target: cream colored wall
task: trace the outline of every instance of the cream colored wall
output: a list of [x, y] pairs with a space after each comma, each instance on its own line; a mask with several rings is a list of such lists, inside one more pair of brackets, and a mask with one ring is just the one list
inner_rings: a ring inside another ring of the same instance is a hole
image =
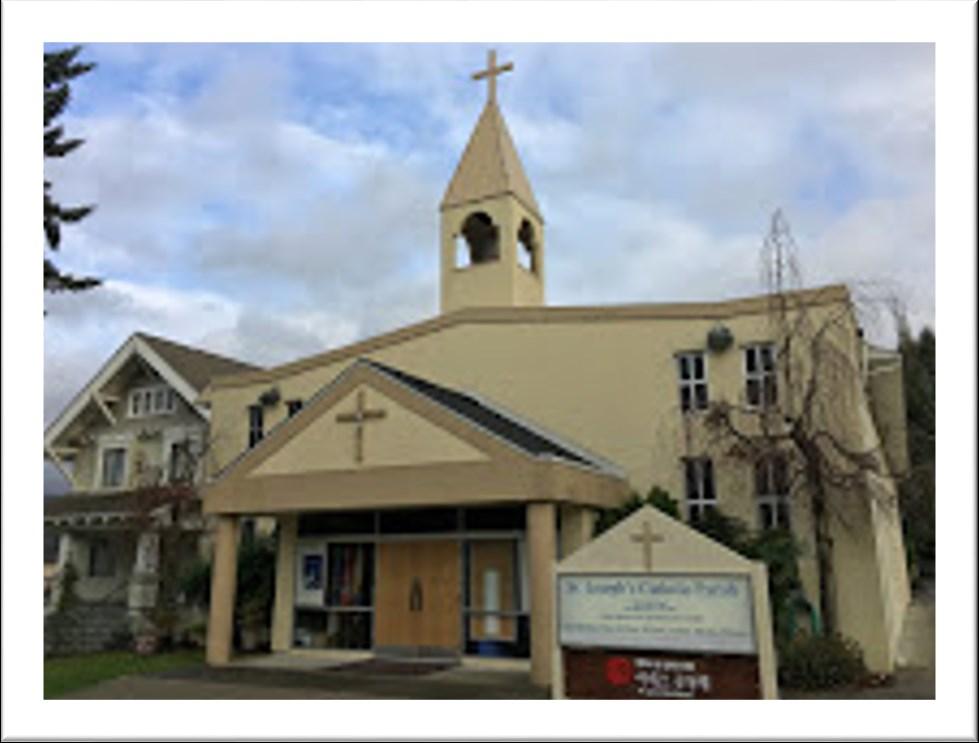
[[907, 472], [909, 465], [906, 412], [903, 385], [903, 371], [899, 354], [893, 354], [885, 361], [876, 362], [871, 358], [867, 386], [871, 408], [878, 431], [883, 441], [889, 464], [892, 470], [898, 473]]
[[[682, 502], [684, 489], [681, 457], [707, 454], [713, 457], [720, 508], [756, 527], [758, 520], [750, 468], [724, 458], [720, 450], [709, 448], [701, 414], [684, 415], [680, 413], [675, 353], [705, 348], [705, 337], [717, 320], [708, 317], [606, 318], [598, 311], [594, 319], [569, 322], [475, 322], [451, 325], [438, 331], [395, 342], [366, 354], [371, 358], [453, 388], [477, 394], [624, 467], [634, 488], [642, 493], [656, 483]], [[834, 527], [842, 602], [839, 610], [842, 630], [868, 645], [893, 645], [884, 629], [885, 615], [895, 617], [890, 626], [900, 623], [907, 580], [902, 561], [895, 557], [878, 566], [880, 550], [895, 555], [901, 537], [879, 519], [864, 521], [870, 533], [852, 537], [841, 524]], [[736, 340], [727, 351], [707, 354], [710, 399], [744, 404], [743, 345], [773, 338], [767, 314], [762, 312], [725, 318]], [[270, 381], [239, 387], [217, 387], [211, 394], [217, 461], [227, 463], [246, 446], [247, 408]], [[847, 441], [855, 446], [870, 445], [877, 433], [857, 375], [851, 388], [830, 396], [833, 405], [854, 414]], [[792, 503], [793, 526], [805, 549], [800, 567], [807, 594], [818, 607], [818, 585], [811, 509], [805, 499]], [[349, 357], [276, 380], [284, 399], [309, 398], [352, 363]], [[843, 320], [830, 334], [841, 354], [856, 358], [859, 346], [852, 316], [838, 304], [810, 308], [812, 324], [817, 327], [831, 317]], [[286, 415], [282, 403], [266, 412], [268, 428]], [[880, 667], [888, 666], [892, 651], [868, 653]], [[869, 611], [876, 619], [867, 624]]]
[[[464, 307], [483, 306], [537, 306], [543, 304], [545, 255], [543, 225], [513, 197], [506, 195], [444, 210], [441, 216], [441, 305], [443, 313]], [[463, 222], [470, 214], [481, 211], [488, 214], [500, 231], [500, 258], [496, 261], [456, 269], [456, 236], [460, 234]], [[534, 225], [538, 243], [537, 272], [532, 273], [523, 268], [517, 259], [518, 249], [517, 233], [524, 218]]]
[[341, 400], [329, 413], [317, 418], [303, 434], [291, 440], [278, 452], [255, 469], [250, 476], [285, 474], [298, 471], [325, 471], [348, 470], [354, 467], [355, 425], [336, 421], [337, 414], [352, 412], [356, 407], [357, 394], [363, 391], [366, 410], [384, 410], [385, 418], [380, 421], [368, 421], [364, 423], [363, 466], [382, 467], [440, 462], [485, 461], [489, 458], [475, 448], [431, 424], [370, 387], [362, 386]]

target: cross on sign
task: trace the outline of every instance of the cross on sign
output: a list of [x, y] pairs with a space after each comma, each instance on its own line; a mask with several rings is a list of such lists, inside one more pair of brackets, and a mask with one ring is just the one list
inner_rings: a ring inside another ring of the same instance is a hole
[[514, 67], [513, 63], [505, 63], [499, 66], [496, 65], [496, 51], [491, 49], [488, 53], [488, 58], [487, 69], [477, 72], [472, 75], [473, 80], [477, 80], [487, 79], [488, 83], [488, 102], [496, 102], [496, 77], [505, 72], [512, 71]]
[[365, 395], [364, 390], [358, 390], [356, 408], [352, 413], [344, 413], [336, 415], [336, 422], [341, 423], [350, 423], [355, 424], [355, 460], [358, 464], [363, 462], [364, 424], [372, 420], [380, 420], [386, 416], [386, 410], [368, 410], [365, 406]]
[[643, 530], [641, 534], [636, 534], [631, 536], [631, 541], [641, 544], [643, 549], [645, 571], [652, 572], [652, 548], [654, 543], [660, 543], [666, 541], [663, 536], [652, 532], [649, 522], [647, 521], [643, 523]]

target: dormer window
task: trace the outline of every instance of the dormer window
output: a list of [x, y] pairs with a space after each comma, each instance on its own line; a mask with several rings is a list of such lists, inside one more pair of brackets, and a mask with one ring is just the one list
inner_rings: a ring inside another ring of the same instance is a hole
[[176, 394], [173, 389], [165, 385], [157, 385], [152, 387], [144, 387], [131, 390], [129, 397], [129, 417], [136, 418], [172, 414], [176, 409]]

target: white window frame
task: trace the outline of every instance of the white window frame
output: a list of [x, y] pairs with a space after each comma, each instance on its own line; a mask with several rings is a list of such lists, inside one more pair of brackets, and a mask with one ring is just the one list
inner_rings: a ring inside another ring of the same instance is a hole
[[[753, 466], [753, 477], [759, 527], [766, 530], [770, 529], [783, 528], [791, 530], [792, 519], [791, 514], [791, 491], [788, 470], [788, 461], [784, 454], [773, 454], [755, 462]], [[785, 468], [784, 492], [779, 492], [775, 470], [776, 460], [781, 460]], [[764, 474], [759, 478], [759, 468], [764, 468]], [[765, 517], [766, 507], [770, 518]], [[784, 510], [784, 518], [779, 515]]]
[[[166, 384], [153, 384], [155, 385], [137, 387], [130, 390], [127, 409], [129, 418], [144, 418], [162, 415], [173, 415], [177, 409], [177, 394], [174, 388]], [[157, 405], [158, 396], [162, 394], [162, 406]]]
[[[685, 508], [688, 522], [697, 519], [702, 519], [708, 510], [717, 509], [717, 489], [716, 474], [713, 462], [709, 457], [691, 457], [682, 459], [682, 471]], [[691, 466], [695, 469], [695, 492], [691, 492], [688, 471]], [[710, 474], [710, 491], [708, 493], [706, 473], [709, 468]]]
[[[706, 410], [710, 403], [708, 360], [705, 351], [685, 351], [675, 354], [678, 390], [681, 412], [685, 414]], [[694, 373], [698, 358], [702, 366], [703, 376], [697, 377]], [[684, 409], [684, 390], [688, 391], [690, 403], [688, 408]], [[698, 402], [697, 389], [702, 387], [704, 392], [702, 404]], [[684, 379], [683, 370], [685, 362], [689, 372], [689, 378]]]
[[[771, 342], [758, 342], [744, 345], [742, 356], [743, 362], [745, 405], [753, 409], [762, 409], [776, 406], [778, 401], [777, 355], [775, 344]], [[757, 384], [759, 392], [759, 400], [753, 403], [749, 391], [749, 387], [753, 381]], [[762, 353], [765, 349], [769, 352], [770, 362], [770, 368], [765, 369], [762, 360]], [[749, 353], [755, 354], [755, 370], [749, 370]], [[767, 389], [771, 389], [771, 400], [767, 399]], [[770, 387], [766, 387], [766, 381], [770, 381]]]
[[[93, 482], [93, 489], [110, 491], [126, 489], [131, 473], [131, 436], [114, 435], [101, 438], [98, 440], [95, 478]], [[105, 485], [103, 468], [104, 458], [104, 452], [110, 449], [124, 449], [122, 480], [119, 485]]]

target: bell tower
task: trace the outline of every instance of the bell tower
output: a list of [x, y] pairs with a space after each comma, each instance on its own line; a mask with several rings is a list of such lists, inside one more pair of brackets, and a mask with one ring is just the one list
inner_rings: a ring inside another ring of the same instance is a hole
[[487, 68], [473, 75], [473, 80], [487, 80], [487, 101], [441, 202], [441, 310], [443, 314], [466, 307], [481, 306], [539, 306], [544, 304], [544, 223], [537, 203], [496, 100], [496, 76], [513, 69], [512, 62], [497, 66], [495, 51], [489, 51]]

